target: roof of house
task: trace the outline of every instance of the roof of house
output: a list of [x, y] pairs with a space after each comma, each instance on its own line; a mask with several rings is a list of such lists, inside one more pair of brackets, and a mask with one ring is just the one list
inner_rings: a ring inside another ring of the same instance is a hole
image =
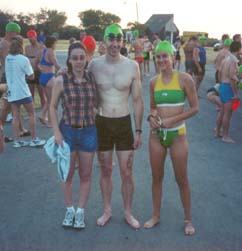
[[153, 15], [152, 15], [146, 23], [145, 23], [148, 27], [153, 33], [156, 32], [160, 32], [164, 27], [165, 29], [166, 24], [172, 19], [173, 19], [174, 15], [172, 14], [155, 14]]

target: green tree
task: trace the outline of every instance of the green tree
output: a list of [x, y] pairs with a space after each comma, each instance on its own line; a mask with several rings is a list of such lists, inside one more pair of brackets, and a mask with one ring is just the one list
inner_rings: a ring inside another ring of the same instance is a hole
[[139, 30], [139, 36], [141, 37], [147, 34], [148, 28], [145, 24], [142, 24], [138, 22], [129, 22], [127, 25], [127, 27], [131, 30], [137, 30], [135, 29]]
[[59, 32], [60, 30], [64, 25], [67, 19], [66, 13], [64, 12], [59, 12], [56, 10], [50, 10], [41, 8], [40, 12], [35, 15], [36, 26], [38, 30], [43, 30], [48, 34], [52, 34], [56, 32]]
[[1, 9], [0, 12], [0, 37], [6, 36], [5, 35], [5, 28], [6, 24], [10, 21], [14, 21], [14, 15], [3, 11]]
[[106, 26], [112, 23], [120, 23], [121, 20], [120, 17], [110, 13], [106, 13], [100, 10], [94, 10], [90, 9], [83, 12], [79, 12], [78, 17], [79, 17], [81, 21], [81, 26], [85, 29], [86, 33], [94, 36], [96, 40], [102, 40], [103, 36], [103, 33]]

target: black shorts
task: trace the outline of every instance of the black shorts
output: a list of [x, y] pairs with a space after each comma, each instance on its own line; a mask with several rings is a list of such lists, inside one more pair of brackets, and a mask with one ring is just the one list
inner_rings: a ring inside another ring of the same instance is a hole
[[119, 151], [133, 150], [133, 142], [134, 142], [130, 115], [124, 116], [126, 117], [114, 118], [110, 118], [97, 115], [96, 118], [96, 123], [98, 139], [98, 151], [104, 151], [113, 150], [115, 145], [116, 150]]
[[34, 79], [33, 80], [27, 79], [26, 80], [28, 84], [37, 84], [38, 86], [39, 83], [40, 71], [34, 71]]

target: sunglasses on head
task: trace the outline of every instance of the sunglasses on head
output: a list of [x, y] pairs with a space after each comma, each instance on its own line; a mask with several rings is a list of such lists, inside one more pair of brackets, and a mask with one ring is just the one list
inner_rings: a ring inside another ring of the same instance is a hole
[[115, 39], [119, 42], [122, 41], [122, 34], [120, 34], [120, 33], [116, 35], [113, 33], [109, 33], [108, 35], [109, 41], [114, 41]]

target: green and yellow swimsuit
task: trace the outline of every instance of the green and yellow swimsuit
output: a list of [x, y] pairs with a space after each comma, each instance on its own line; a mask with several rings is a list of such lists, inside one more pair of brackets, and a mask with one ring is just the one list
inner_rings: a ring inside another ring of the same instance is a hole
[[[156, 104], [157, 107], [173, 107], [180, 106], [184, 105], [185, 101], [185, 95], [184, 90], [182, 90], [179, 84], [178, 76], [178, 72], [174, 72], [173, 75], [172, 79], [170, 83], [166, 84], [163, 83], [161, 75], [158, 76], [155, 86], [154, 95], [154, 100]], [[170, 147], [172, 143], [173, 139], [179, 135], [185, 135], [186, 133], [186, 128], [185, 123], [173, 128], [165, 128], [153, 129], [153, 133], [157, 135], [160, 140], [161, 144], [165, 147]]]

